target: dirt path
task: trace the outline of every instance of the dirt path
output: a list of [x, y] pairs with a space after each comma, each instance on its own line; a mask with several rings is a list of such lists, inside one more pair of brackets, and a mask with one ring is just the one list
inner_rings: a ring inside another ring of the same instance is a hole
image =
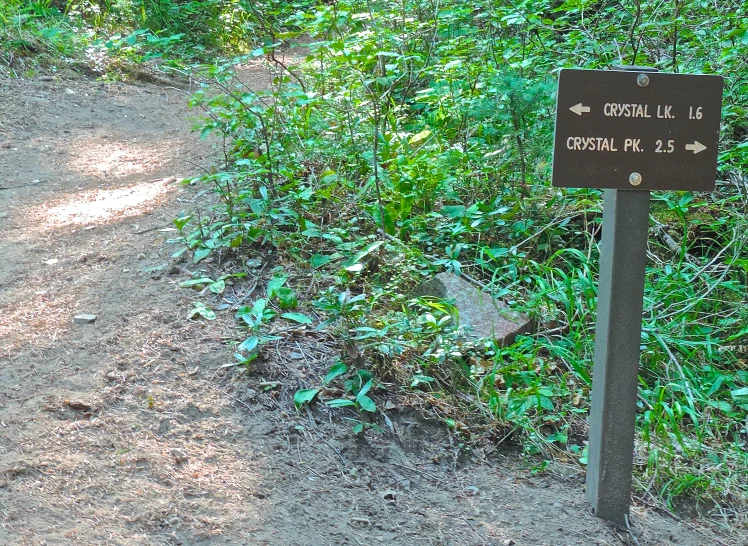
[[[174, 89], [78, 81], [0, 81], [0, 544], [148, 545], [167, 544], [325, 545], [329, 544], [472, 545], [634, 544], [626, 534], [613, 530], [589, 514], [578, 469], [556, 465], [545, 476], [533, 477], [509, 456], [465, 464], [443, 430], [405, 410], [389, 412], [399, 435], [354, 439], [347, 424], [328, 421], [324, 414], [298, 416], [287, 402], [295, 384], [284, 391], [263, 391], [259, 383], [272, 378], [273, 371], [216, 373], [232, 357], [224, 341], [233, 334], [230, 320], [191, 322], [185, 319], [195, 295], [177, 287], [186, 275], [170, 261], [169, 229], [172, 218], [201, 200], [198, 190], [174, 183], [210, 162], [210, 149], [191, 134], [184, 93]], [[631, 516], [639, 544], [746, 544], [743, 538], [694, 522], [679, 522], [638, 505]], [[303, 367], [291, 345], [279, 345], [274, 358], [288, 367]], [[303, 358], [330, 359], [334, 352], [319, 339], [306, 347]], [[97, 314], [93, 324], [73, 324], [73, 316], [83, 313]]]

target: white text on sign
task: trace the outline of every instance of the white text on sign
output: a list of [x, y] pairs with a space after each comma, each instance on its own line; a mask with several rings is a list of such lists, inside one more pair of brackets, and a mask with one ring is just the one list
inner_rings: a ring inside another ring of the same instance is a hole
[[[645, 104], [641, 104], [629, 103], [625, 104], [613, 103], [605, 103], [603, 111], [604, 115], [608, 117], [646, 118], [651, 118], [652, 116], [649, 109], [649, 105]], [[656, 117], [660, 119], [674, 119], [675, 117], [672, 112], [672, 105], [658, 105], [652, 110], [656, 112]]]
[[[566, 149], [574, 151], [587, 151], [610, 152], [616, 152], [620, 151], [616, 145], [615, 138], [570, 136], [566, 140]], [[676, 150], [675, 141], [671, 140], [664, 141], [659, 139], [654, 142], [654, 151], [657, 153], [672, 153]], [[644, 152], [640, 139], [630, 138], [625, 138], [623, 148], [623, 152]], [[707, 147], [698, 141], [685, 144], [684, 149], [697, 154], [707, 149]]]

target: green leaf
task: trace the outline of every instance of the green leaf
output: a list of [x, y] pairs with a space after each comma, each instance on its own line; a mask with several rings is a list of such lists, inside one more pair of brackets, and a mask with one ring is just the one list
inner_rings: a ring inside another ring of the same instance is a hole
[[413, 145], [417, 144], [426, 139], [431, 134], [431, 130], [426, 129], [414, 135], [409, 138], [409, 144]]
[[410, 387], [416, 387], [422, 383], [430, 383], [436, 380], [432, 377], [419, 374], [415, 374], [412, 379]]
[[182, 230], [187, 223], [192, 219], [192, 216], [185, 216], [183, 217], [177, 218], [173, 220], [173, 222], [176, 227], [179, 231], [183, 231]]
[[193, 263], [198, 263], [209, 255], [212, 249], [204, 247], [200, 247], [194, 251]]
[[373, 384], [373, 379], [370, 379], [364, 383], [357, 394], [357, 398], [361, 396], [363, 396], [367, 394], [371, 388]]
[[344, 362], [338, 361], [330, 368], [328, 372], [323, 379], [323, 384], [327, 385], [338, 376], [342, 375], [348, 371], [348, 367]]
[[364, 423], [359, 421], [353, 428], [353, 433], [357, 435], [362, 433], [364, 429]]
[[217, 294], [222, 294], [225, 289], [225, 281], [222, 279], [220, 279], [210, 285], [209, 290], [214, 293]]
[[557, 442], [561, 444], [565, 444], [568, 440], [568, 436], [565, 434], [561, 432], [557, 432], [548, 436], [547, 441], [552, 442]]
[[267, 290], [267, 294], [268, 298], [273, 298], [277, 294], [277, 290], [281, 288], [288, 280], [288, 276], [284, 275], [277, 275], [272, 277], [268, 283]]
[[215, 320], [216, 317], [215, 312], [208, 308], [201, 302], [194, 302], [194, 308], [191, 312], [188, 317], [189, 319], [193, 319], [198, 316], [199, 316], [208, 320]]
[[331, 261], [330, 255], [314, 254], [309, 260], [311, 266], [315, 269], [325, 265]]
[[293, 308], [297, 306], [298, 303], [297, 298], [293, 289], [286, 287], [280, 287], [275, 289], [275, 293], [278, 298], [280, 307], [283, 309]]
[[191, 279], [180, 283], [180, 287], [204, 286], [205, 285], [214, 283], [213, 279], [206, 277], [202, 277], [197, 279]]
[[189, 250], [189, 247], [185, 246], [183, 246], [183, 247], [175, 252], [170, 256], [173, 258], [177, 258], [181, 256], [182, 254], [188, 250]]
[[335, 399], [326, 402], [326, 405], [336, 408], [343, 407], [348, 407], [357, 405], [352, 400], [346, 399]]
[[731, 395], [733, 399], [739, 402], [748, 402], [748, 387], [745, 387], [731, 391]]
[[357, 397], [357, 401], [361, 408], [369, 412], [376, 412], [376, 405], [372, 399], [366, 395], [359, 394]]
[[358, 264], [361, 260], [372, 252], [378, 249], [383, 243], [382, 241], [377, 241], [366, 246], [366, 247], [344, 262], [343, 265], [346, 269], [351, 270], [353, 269], [348, 269], [356, 264]]
[[260, 340], [258, 336], [251, 336], [243, 342], [238, 346], [238, 350], [243, 351], [252, 352], [258, 345]]
[[302, 324], [313, 324], [313, 321], [307, 316], [301, 313], [284, 313], [280, 317]]
[[309, 403], [316, 397], [319, 392], [319, 389], [304, 389], [296, 391], [294, 395], [294, 403], [297, 409], [302, 407], [305, 404]]
[[465, 206], [461, 205], [451, 205], [442, 207], [441, 214], [449, 218], [454, 219], [460, 218], [464, 217], [467, 210]]

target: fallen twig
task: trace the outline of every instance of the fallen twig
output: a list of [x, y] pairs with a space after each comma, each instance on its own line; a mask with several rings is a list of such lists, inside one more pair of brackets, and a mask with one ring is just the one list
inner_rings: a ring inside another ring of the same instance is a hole
[[655, 232], [669, 249], [669, 250], [675, 254], [679, 254], [683, 251], [683, 257], [692, 264], [697, 265], [700, 263], [698, 259], [689, 253], [684, 251], [682, 244], [679, 244], [667, 231], [665, 225], [660, 223], [650, 215], [655, 224], [654, 229]]
[[0, 186], [0, 190], [12, 190], [20, 188], [34, 186], [46, 183], [46, 181], [39, 180], [35, 180], [30, 183], [17, 185], [17, 186], [8, 187]]

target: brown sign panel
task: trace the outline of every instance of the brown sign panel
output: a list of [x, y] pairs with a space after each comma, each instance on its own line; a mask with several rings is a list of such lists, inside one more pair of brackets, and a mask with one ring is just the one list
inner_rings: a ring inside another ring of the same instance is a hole
[[559, 77], [552, 182], [555, 187], [667, 190], [713, 191], [715, 185], [723, 84], [722, 76], [626, 71], [562, 69]]

